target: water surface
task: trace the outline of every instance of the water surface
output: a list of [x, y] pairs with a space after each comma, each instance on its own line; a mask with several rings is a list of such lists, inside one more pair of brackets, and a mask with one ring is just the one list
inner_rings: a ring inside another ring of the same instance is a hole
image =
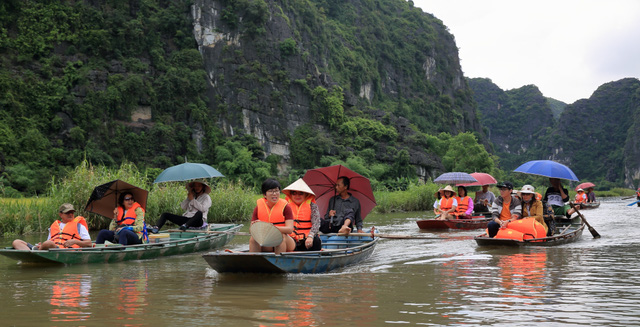
[[[428, 213], [406, 213], [387, 215], [369, 215], [364, 226], [375, 225], [382, 233], [429, 235], [448, 238], [444, 240], [381, 240], [371, 258], [365, 262], [330, 274], [300, 275], [219, 274], [210, 268], [199, 254], [125, 263], [63, 266], [26, 266], [4, 257], [0, 258], [0, 284], [3, 303], [0, 307], [1, 326], [102, 326], [106, 324], [137, 326], [198, 325], [225, 326], [382, 326], [493, 325], [497, 326], [570, 325], [625, 326], [640, 325], [640, 265], [636, 257], [640, 246], [636, 222], [640, 208], [625, 206], [629, 202], [611, 198], [596, 209], [582, 211], [589, 222], [603, 237], [595, 240], [586, 228], [579, 242], [548, 248], [479, 248], [473, 239], [480, 231], [419, 232], [415, 220], [428, 218]], [[248, 240], [247, 236], [237, 236], [227, 248], [246, 249]], [[0, 237], [0, 245], [8, 246], [12, 239]], [[28, 241], [38, 241], [43, 235], [26, 236]]]

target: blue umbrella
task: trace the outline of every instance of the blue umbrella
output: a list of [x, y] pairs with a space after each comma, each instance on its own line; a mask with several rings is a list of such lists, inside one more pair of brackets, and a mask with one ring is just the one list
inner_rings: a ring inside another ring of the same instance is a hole
[[154, 183], [177, 181], [186, 181], [195, 179], [219, 177], [224, 177], [221, 173], [211, 166], [204, 164], [187, 162], [185, 163], [170, 167], [161, 172], [155, 180]]
[[551, 178], [555, 178], [568, 180], [575, 181], [580, 181], [570, 168], [562, 164], [549, 160], [533, 160], [535, 161], [530, 161], [523, 164], [514, 170], [514, 172], [518, 172], [535, 175], [543, 176]]
[[473, 183], [478, 181], [471, 175], [467, 173], [461, 172], [449, 172], [441, 175], [434, 180], [435, 183], [446, 184]]

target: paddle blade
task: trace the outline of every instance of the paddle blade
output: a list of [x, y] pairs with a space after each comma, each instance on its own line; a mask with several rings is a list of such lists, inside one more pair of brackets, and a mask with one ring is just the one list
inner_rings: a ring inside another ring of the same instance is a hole
[[633, 202], [627, 205], [628, 206], [632, 206], [638, 203], [639, 201], [640, 203], [640, 200]]

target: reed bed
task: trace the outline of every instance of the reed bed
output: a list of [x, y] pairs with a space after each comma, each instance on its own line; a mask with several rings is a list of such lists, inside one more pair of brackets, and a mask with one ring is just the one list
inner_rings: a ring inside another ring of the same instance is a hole
[[404, 191], [379, 191], [374, 193], [376, 199], [377, 205], [374, 209], [376, 212], [381, 213], [409, 211], [419, 211], [432, 210], [435, 199], [435, 194], [441, 186], [433, 183], [428, 183], [426, 184], [412, 184]]
[[[113, 169], [102, 166], [94, 166], [85, 161], [63, 178], [51, 180], [50, 187], [46, 197], [13, 199], [0, 198], [0, 235], [11, 234], [21, 234], [47, 231], [52, 222], [59, 218], [57, 213], [59, 206], [63, 203], [72, 203], [76, 209], [76, 214], [85, 217], [91, 230], [107, 229], [111, 219], [84, 210], [91, 193], [96, 186], [118, 179], [150, 191], [148, 196], [146, 210], [147, 225], [153, 225], [163, 212], [181, 214], [185, 211], [180, 208], [180, 204], [186, 197], [185, 183], [170, 183], [154, 184], [147, 174], [140, 171], [133, 163], [124, 163], [118, 169]], [[256, 195], [250, 187], [218, 179], [210, 180], [212, 205], [207, 218], [210, 223], [238, 222], [249, 220], [255, 203]]]

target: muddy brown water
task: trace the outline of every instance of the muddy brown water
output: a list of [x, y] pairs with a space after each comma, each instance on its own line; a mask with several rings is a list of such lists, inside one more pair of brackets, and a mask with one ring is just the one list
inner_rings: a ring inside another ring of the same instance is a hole
[[[583, 211], [589, 222], [603, 237], [595, 240], [586, 228], [579, 242], [547, 248], [479, 248], [473, 239], [480, 231], [419, 232], [415, 220], [428, 218], [428, 213], [406, 213], [386, 215], [370, 215], [365, 222], [366, 226], [376, 225], [381, 233], [430, 235], [448, 238], [444, 240], [381, 240], [371, 258], [360, 264], [330, 274], [300, 275], [216, 274], [198, 254], [122, 263], [66, 266], [24, 266], [9, 258], [0, 257], [1, 326], [168, 326], [172, 325], [243, 326], [428, 326], [446, 325], [493, 326], [572, 325], [623, 326], [640, 325], [640, 264], [636, 256], [640, 249], [639, 208], [625, 206], [632, 200], [606, 199], [599, 208]], [[228, 248], [245, 249], [248, 241], [247, 236], [237, 236]], [[0, 238], [0, 245], [8, 246], [13, 238]], [[29, 241], [37, 241], [42, 235], [26, 236]]]

